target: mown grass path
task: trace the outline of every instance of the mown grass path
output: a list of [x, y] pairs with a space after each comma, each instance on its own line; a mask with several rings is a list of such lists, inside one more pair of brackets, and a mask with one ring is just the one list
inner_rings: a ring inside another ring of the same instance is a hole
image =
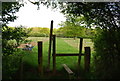
[[[63, 40], [71, 46], [78, 49], [79, 51], [79, 45], [80, 39], [78, 39], [78, 38], [74, 40], [73, 38], [62, 38]], [[84, 51], [84, 47], [91, 47], [91, 50], [94, 51], [93, 47], [93, 43], [91, 39], [83, 39], [83, 46], [82, 51]]]

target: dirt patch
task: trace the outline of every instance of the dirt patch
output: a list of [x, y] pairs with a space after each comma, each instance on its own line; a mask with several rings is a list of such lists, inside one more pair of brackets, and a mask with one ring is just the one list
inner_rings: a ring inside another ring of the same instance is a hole
[[[32, 46], [37, 46], [37, 41], [42, 41], [42, 42], [46, 42], [49, 41], [49, 38], [36, 39], [36, 40], [33, 40], [33, 42], [30, 42], [30, 43]], [[26, 44], [22, 44], [16, 48], [25, 48], [27, 44], [27, 43]], [[34, 38], [33, 38], [34, 39]], [[31, 39], [32, 40], [32, 39]]]
[[25, 45], [27, 44], [21, 44], [21, 45], [16, 48], [25, 48]]

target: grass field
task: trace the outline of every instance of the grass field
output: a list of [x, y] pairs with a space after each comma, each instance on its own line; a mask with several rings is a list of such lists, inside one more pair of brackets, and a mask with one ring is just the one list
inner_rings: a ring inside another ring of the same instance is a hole
[[[36, 45], [31, 52], [27, 51], [25, 51], [23, 59], [24, 67], [23, 65], [24, 69], [24, 75], [26, 75], [25, 79], [26, 78], [32, 78], [30, 77], [32, 76], [27, 76], [28, 73], [29, 75], [31, 74], [28, 72], [28, 70], [34, 72], [32, 73], [31, 73], [34, 78], [38, 78], [36, 74], [37, 73], [38, 61], [38, 49]], [[78, 53], [79, 39], [74, 40], [71, 38], [57, 38], [56, 41], [57, 41], [56, 44], [57, 42], [56, 46], [57, 50], [56, 48], [57, 53]], [[62, 72], [63, 70], [62, 64], [66, 64], [74, 71], [76, 71], [77, 66], [78, 58], [77, 56], [69, 56], [65, 57], [57, 57], [56, 63], [56, 67], [58, 72]], [[48, 47], [49, 43], [48, 39], [50, 38], [45, 38], [41, 37], [43, 38], [39, 37], [40, 38], [36, 37], [31, 37], [27, 39], [33, 40], [32, 41], [37, 43], [37, 41], [43, 41], [43, 68], [45, 72], [48, 63], [46, 62], [48, 62], [47, 58], [48, 60]], [[85, 42], [90, 42], [90, 40], [85, 39], [84, 42], [83, 46], [85, 46]], [[51, 63], [50, 68], [52, 71], [52, 56], [51, 59]], [[82, 67], [84, 62], [82, 61], [84, 60], [82, 56], [81, 66], [82, 64]], [[91, 46], [92, 48], [92, 43], [88, 46]], [[65, 71], [64, 72], [67, 74]], [[30, 69], [31, 68], [33, 69]], [[33, 70], [34, 69], [36, 70]]]

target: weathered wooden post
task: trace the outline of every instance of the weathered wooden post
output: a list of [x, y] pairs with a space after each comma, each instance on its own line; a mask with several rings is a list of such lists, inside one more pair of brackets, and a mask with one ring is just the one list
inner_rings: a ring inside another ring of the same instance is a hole
[[80, 75], [80, 65], [82, 52], [83, 40], [83, 38], [80, 38], [79, 48], [79, 52], [78, 61], [78, 75]]
[[53, 35], [53, 72], [55, 75], [56, 71], [56, 37], [57, 36]]
[[79, 51], [79, 55], [78, 62], [78, 66], [80, 66], [81, 58], [82, 50], [83, 42], [83, 38], [80, 38]]
[[91, 51], [90, 47], [86, 47], [84, 48], [85, 50], [85, 57], [84, 55], [85, 65], [84, 63], [85, 72], [89, 72], [90, 68], [90, 61]]
[[38, 70], [40, 73], [40, 75], [43, 75], [43, 71], [42, 62], [43, 58], [42, 57], [42, 41], [39, 41], [38, 44]]
[[50, 34], [49, 43], [48, 56], [48, 70], [50, 70], [50, 60], [51, 54], [51, 50], [52, 38], [53, 26], [53, 20], [51, 21]]

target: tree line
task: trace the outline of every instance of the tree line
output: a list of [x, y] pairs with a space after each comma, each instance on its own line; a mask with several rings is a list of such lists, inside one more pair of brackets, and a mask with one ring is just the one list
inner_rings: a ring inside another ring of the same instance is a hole
[[[96, 31], [98, 30], [90, 28], [85, 28], [81, 26], [75, 26], [77, 27], [69, 26], [65, 25], [65, 27], [63, 24], [63, 26], [57, 29], [55, 27], [53, 30], [53, 34], [54, 34], [58, 37], [65, 37], [70, 38], [85, 37], [94, 37], [97, 32]], [[31, 30], [29, 34], [27, 35], [30, 37], [49, 37], [50, 32], [50, 28], [36, 27], [31, 27], [33, 28], [28, 28], [26, 29]]]

